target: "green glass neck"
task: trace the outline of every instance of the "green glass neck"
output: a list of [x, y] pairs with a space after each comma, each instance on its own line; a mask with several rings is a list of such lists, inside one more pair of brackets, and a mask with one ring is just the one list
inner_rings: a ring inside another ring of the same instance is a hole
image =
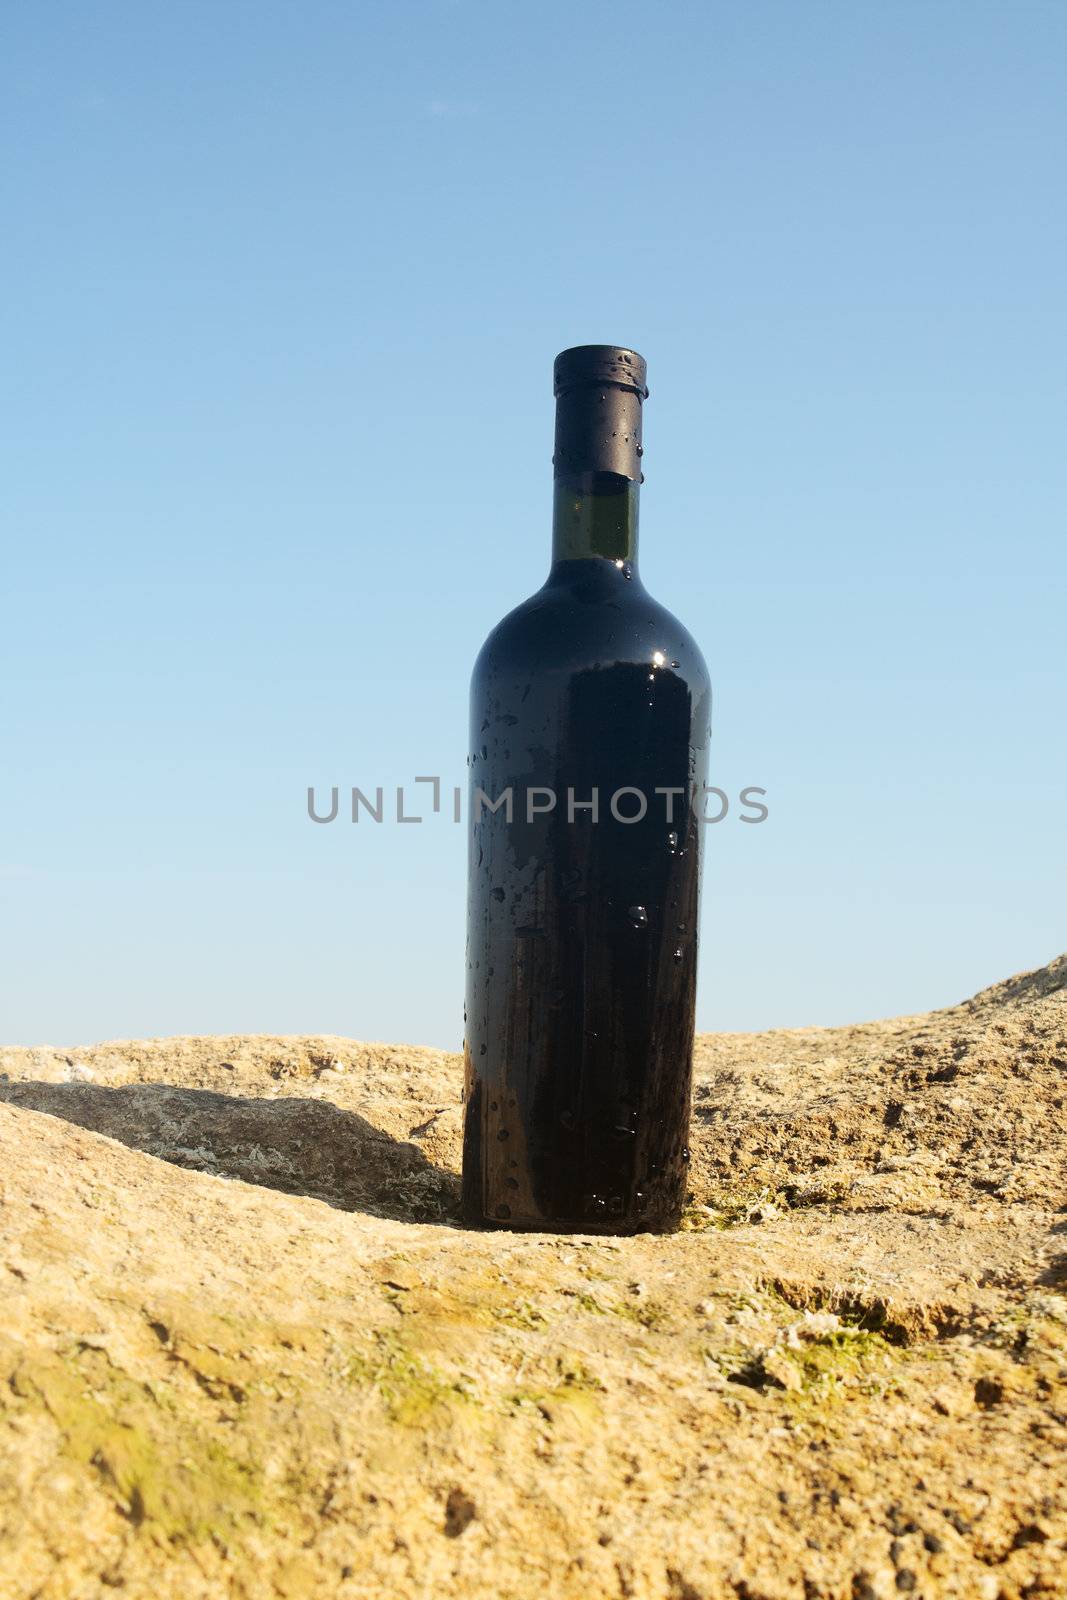
[[554, 485], [553, 528], [553, 563], [599, 558], [634, 563], [637, 556], [639, 483], [611, 473], [583, 473], [556, 478]]

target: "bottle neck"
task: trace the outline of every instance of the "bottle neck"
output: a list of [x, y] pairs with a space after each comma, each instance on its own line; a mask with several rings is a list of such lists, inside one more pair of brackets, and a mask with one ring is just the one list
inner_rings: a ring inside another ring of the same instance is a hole
[[643, 401], [646, 395], [644, 362], [636, 353], [617, 347], [589, 346], [562, 353], [555, 363], [556, 404], [554, 466], [553, 563], [595, 559], [634, 564], [637, 554], [638, 511], [642, 450], [641, 438]]
[[577, 472], [557, 476], [554, 483], [552, 564], [577, 560], [603, 559], [634, 565], [637, 559], [639, 498], [639, 482], [611, 472]]

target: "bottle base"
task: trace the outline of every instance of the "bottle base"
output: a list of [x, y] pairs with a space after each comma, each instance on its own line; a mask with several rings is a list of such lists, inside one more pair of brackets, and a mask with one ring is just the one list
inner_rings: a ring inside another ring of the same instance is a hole
[[661, 1235], [678, 1232], [681, 1225], [681, 1212], [666, 1216], [617, 1217], [601, 1220], [510, 1217], [506, 1218], [464, 1215], [462, 1220], [465, 1227], [482, 1230], [566, 1235], [591, 1235], [609, 1237], [623, 1237], [647, 1234]]

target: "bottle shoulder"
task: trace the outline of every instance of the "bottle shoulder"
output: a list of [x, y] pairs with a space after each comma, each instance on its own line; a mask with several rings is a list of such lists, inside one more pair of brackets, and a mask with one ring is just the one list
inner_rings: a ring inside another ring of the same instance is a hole
[[545, 585], [509, 612], [490, 632], [474, 665], [474, 683], [512, 673], [573, 671], [619, 663], [649, 663], [676, 671], [696, 691], [708, 686], [708, 673], [704, 658], [690, 631], [647, 591], [636, 576], [607, 561], [566, 563], [575, 570], [562, 576], [555, 568]]

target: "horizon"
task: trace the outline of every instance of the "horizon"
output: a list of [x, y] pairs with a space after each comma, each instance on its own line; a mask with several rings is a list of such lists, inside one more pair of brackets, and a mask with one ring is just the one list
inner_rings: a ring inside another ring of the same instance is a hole
[[[115, 1037], [77, 1042], [42, 1040], [18, 1043], [0, 1040], [0, 1051], [85, 1051], [126, 1044], [160, 1044], [184, 1040], [224, 1042], [269, 1040], [307, 1042], [336, 1040], [364, 1048], [396, 1048], [462, 1056], [462, 1046], [455, 1048], [399, 1039], [376, 1038], [329, 1033], [321, 1031], [284, 1034], [266, 1032], [244, 1032], [194, 1033]], [[1045, 972], [1067, 958], [1066, 950], [1035, 967], [1014, 972], [982, 986], [960, 999], [932, 1007], [925, 1011], [845, 1020], [834, 1024], [780, 1024], [768, 1029], [746, 1030], [697, 1028], [696, 1037], [756, 1037], [769, 1033], [811, 1033], [853, 1029], [940, 1014], [956, 1009], [1019, 980]]]

